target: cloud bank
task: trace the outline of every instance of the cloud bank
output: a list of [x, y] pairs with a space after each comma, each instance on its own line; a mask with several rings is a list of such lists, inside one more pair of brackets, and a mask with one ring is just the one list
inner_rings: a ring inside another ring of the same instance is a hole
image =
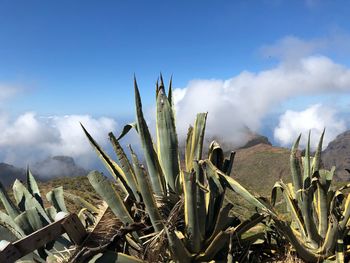
[[[174, 92], [180, 138], [184, 138], [188, 125], [194, 122], [196, 112], [208, 112], [207, 136], [212, 137], [220, 137], [236, 146], [242, 146], [247, 140], [247, 130], [258, 132], [263, 125], [262, 121], [268, 114], [288, 100], [302, 96], [336, 94], [340, 96], [349, 94], [350, 88], [350, 69], [325, 56], [309, 54], [327, 46], [328, 41], [314, 41], [309, 42], [293, 37], [283, 39], [270, 47], [264, 47], [263, 51], [279, 59], [279, 63], [271, 69], [258, 72], [245, 71], [234, 77], [226, 80], [193, 80], [185, 88], [177, 89]], [[327, 107], [329, 114], [317, 107], [317, 113], [309, 115], [300, 113], [298, 117], [300, 121], [298, 133], [310, 129], [319, 129], [317, 121], [320, 116], [324, 117], [322, 127], [328, 127], [328, 141], [334, 138], [335, 132], [342, 131], [346, 128], [342, 120], [337, 120], [337, 107]], [[289, 120], [290, 112], [286, 111], [281, 117], [281, 122], [275, 133], [275, 138], [286, 147], [292, 140], [286, 138], [295, 137], [295, 131], [284, 129]], [[338, 123], [339, 127], [333, 127], [333, 123]], [[285, 130], [282, 137], [280, 130]]]
[[308, 132], [311, 131], [311, 147], [316, 147], [317, 144], [323, 130], [326, 126], [326, 131], [324, 139], [324, 145], [326, 145], [339, 134], [346, 130], [346, 123], [338, 117], [335, 110], [317, 103], [302, 111], [295, 111], [289, 110], [284, 113], [280, 118], [278, 126], [274, 129], [274, 137], [282, 146], [288, 146], [294, 142], [300, 133], [302, 133], [301, 144], [304, 145], [306, 144]]
[[106, 117], [94, 118], [89, 115], [74, 115], [45, 117], [41, 117], [32, 112], [28, 112], [18, 116], [15, 120], [11, 120], [5, 115], [0, 116], [0, 128], [2, 135], [0, 138], [1, 160], [5, 162], [22, 166], [44, 159], [48, 156], [62, 155], [66, 155], [74, 157], [80, 165], [89, 168], [96, 164], [97, 158], [83, 133], [79, 123], [80, 122], [85, 126], [92, 135], [102, 146], [106, 146], [109, 142], [107, 136], [108, 132], [116, 130], [117, 124], [115, 120]]

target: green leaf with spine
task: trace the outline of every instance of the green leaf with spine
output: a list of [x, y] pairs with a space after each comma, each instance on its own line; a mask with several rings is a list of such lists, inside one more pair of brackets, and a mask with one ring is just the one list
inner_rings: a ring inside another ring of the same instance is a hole
[[115, 152], [117, 156], [119, 162], [121, 166], [120, 166], [125, 176], [125, 178], [130, 187], [137, 202], [140, 202], [140, 197], [139, 193], [140, 191], [134, 172], [130, 163], [123, 149], [119, 143], [119, 141], [117, 140], [112, 132], [110, 132], [109, 135], [110, 140], [113, 146]]
[[[13, 194], [16, 201], [15, 203], [11, 200], [0, 182], [0, 199], [7, 213], [0, 211], [0, 225], [8, 229], [18, 240], [53, 222], [57, 213], [61, 211], [67, 212], [63, 196], [63, 188], [59, 187], [54, 189], [47, 194], [48, 201], [52, 203], [53, 206], [44, 208], [42, 197], [37, 183], [34, 177], [28, 168], [26, 173], [27, 179], [27, 188], [23, 183], [16, 179], [13, 185]], [[35, 257], [39, 256], [44, 260], [48, 255], [49, 251], [53, 248], [57, 250], [61, 250], [68, 245], [72, 245], [66, 234], [57, 240], [57, 242], [50, 242], [43, 247], [38, 249], [34, 254]], [[90, 208], [93, 207], [90, 203]]]
[[88, 174], [89, 181], [96, 191], [106, 202], [113, 212], [115, 214], [117, 214], [119, 219], [125, 224], [130, 224], [135, 223], [131, 216], [120, 195], [114, 188], [111, 183], [107, 178], [97, 171], [93, 171]]
[[89, 211], [94, 214], [98, 214], [100, 210], [95, 206], [88, 202], [86, 200], [79, 196], [71, 193], [65, 192], [63, 193], [65, 198], [70, 200], [77, 205], [82, 209], [85, 208]]
[[20, 213], [19, 209], [17, 207], [9, 197], [4, 187], [0, 181], [0, 199], [3, 204], [5, 209], [9, 216], [13, 219], [17, 217]]
[[[174, 113], [171, 102], [168, 98], [165, 92], [164, 82], [162, 76], [161, 79], [160, 86], [156, 86], [156, 119], [157, 145], [158, 149], [157, 151], [159, 158], [160, 164], [163, 170], [165, 180], [167, 184], [173, 191], [177, 191], [175, 181], [180, 172], [179, 159], [178, 145], [178, 141], [175, 124], [175, 118]], [[169, 90], [168, 95], [171, 94], [171, 85], [169, 85]]]
[[85, 134], [93, 148], [102, 162], [113, 177], [116, 181], [117, 185], [122, 189], [124, 193], [132, 197], [133, 197], [133, 193], [127, 182], [126, 178], [122, 170], [118, 164], [114, 161], [108, 155], [97, 143], [88, 132], [82, 124], [81, 125], [81, 126]]
[[148, 170], [150, 177], [150, 181], [154, 190], [155, 194], [160, 196], [165, 194], [166, 188], [164, 175], [160, 165], [159, 159], [154, 147], [152, 139], [146, 122], [143, 115], [141, 98], [136, 80], [134, 77], [135, 102], [136, 110], [136, 118], [137, 128], [144, 154], [145, 161], [147, 165]]
[[55, 188], [47, 193], [46, 196], [47, 199], [56, 210], [58, 212], [68, 212], [65, 203], [64, 198], [64, 194], [63, 187], [61, 186], [56, 188]]
[[293, 146], [291, 151], [290, 160], [292, 179], [292, 184], [285, 184], [282, 182], [277, 182], [274, 187], [271, 195], [272, 205], [276, 203], [277, 190], [281, 191], [289, 212], [291, 213], [291, 220], [290, 224], [275, 220], [275, 224], [287, 238], [294, 247], [299, 256], [308, 262], [319, 262], [335, 257], [340, 263], [347, 254], [344, 250], [338, 252], [337, 248], [343, 248], [350, 244], [346, 244], [347, 240], [346, 236], [349, 231], [350, 205], [350, 196], [345, 194], [346, 186], [334, 191], [331, 188], [335, 167], [330, 170], [321, 169], [321, 158], [322, 144], [325, 130], [323, 131], [320, 138], [314, 157], [311, 157], [310, 150], [310, 132], [309, 134], [304, 157], [298, 156], [298, 147], [301, 135], [298, 137]]
[[39, 188], [37, 183], [28, 166], [26, 171], [27, 177], [27, 184], [28, 190], [32, 196], [36, 197], [35, 198], [39, 203], [42, 207], [44, 207], [43, 202]]
[[132, 158], [133, 168], [135, 172], [138, 183], [139, 181], [139, 186], [141, 193], [142, 198], [143, 196], [143, 201], [145, 204], [146, 211], [148, 212], [150, 219], [155, 230], [156, 231], [161, 231], [163, 228], [163, 224], [160, 212], [157, 206], [155, 197], [153, 192], [152, 189], [149, 177], [145, 170], [143, 166], [141, 166], [137, 157], [130, 145], [130, 149]]

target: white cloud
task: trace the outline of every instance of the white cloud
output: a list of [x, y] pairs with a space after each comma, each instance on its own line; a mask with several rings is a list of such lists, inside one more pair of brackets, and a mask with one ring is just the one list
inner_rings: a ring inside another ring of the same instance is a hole
[[65, 116], [56, 116], [51, 118], [52, 127], [58, 130], [60, 137], [59, 143], [51, 144], [50, 149], [51, 155], [58, 155], [63, 154], [71, 156], [77, 159], [80, 163], [84, 162], [85, 167], [89, 167], [89, 161], [97, 159], [95, 152], [92, 152], [92, 149], [81, 129], [79, 122], [81, 122], [97, 142], [102, 146], [109, 145], [108, 137], [108, 133], [116, 130], [117, 124], [114, 119], [108, 118], [106, 117], [94, 118], [88, 115], [69, 115]]
[[308, 56], [313, 55], [319, 54], [328, 55], [340, 55], [340, 57], [348, 56], [350, 53], [350, 35], [342, 30], [338, 28], [333, 28], [327, 36], [321, 37], [305, 40], [292, 35], [286, 36], [278, 40], [274, 44], [265, 45], [260, 48], [260, 52], [264, 58], [276, 58], [280, 60], [285, 64], [292, 64], [297, 61]]
[[303, 111], [293, 111], [289, 110], [284, 113], [280, 118], [278, 126], [274, 129], [274, 137], [281, 145], [288, 146], [294, 142], [300, 133], [302, 133], [301, 145], [305, 146], [307, 139], [307, 135], [310, 129], [311, 131], [311, 148], [316, 146], [323, 129], [326, 128], [326, 131], [324, 139], [324, 149], [328, 144], [328, 143], [340, 133], [346, 130], [346, 125], [344, 121], [337, 116], [336, 110], [319, 104], [311, 106]]
[[325, 49], [328, 45], [329, 41], [324, 38], [313, 39], [306, 41], [297, 37], [291, 35], [282, 38], [274, 43], [269, 45], [264, 45], [260, 50], [261, 54], [266, 58], [271, 58], [271, 57], [280, 59], [285, 61], [290, 60], [297, 60], [301, 58], [320, 51]]
[[336, 63], [329, 58], [324, 56], [308, 56], [299, 59], [292, 64], [282, 61], [274, 68], [256, 73], [246, 71], [228, 80], [198, 80], [192, 81], [183, 89], [174, 94], [181, 94], [176, 103], [177, 113], [177, 120], [180, 131], [180, 137], [184, 138], [188, 125], [194, 121], [196, 112], [209, 112], [207, 134], [210, 136], [217, 136], [225, 138], [235, 145], [243, 145], [246, 141], [246, 130], [247, 128], [254, 132], [258, 131], [262, 124], [261, 121], [271, 110], [288, 99], [304, 95], [317, 95], [331, 93], [336, 93], [341, 94], [350, 91], [350, 69], [342, 65]]
[[58, 139], [57, 136], [52, 128], [44, 125], [44, 123], [40, 122], [37, 118], [33, 112], [28, 112], [19, 116], [16, 120], [11, 123], [5, 115], [1, 122], [2, 137], [1, 135], [0, 140], [0, 145], [4, 147], [24, 147], [32, 145], [40, 144], [44, 144]]
[[28, 163], [32, 163], [48, 156], [61, 155], [68, 155], [74, 157], [78, 163], [87, 167], [91, 168], [91, 163], [96, 164], [97, 158], [81, 129], [79, 122], [83, 124], [97, 141], [103, 146], [108, 145], [108, 132], [117, 130], [117, 123], [113, 119], [104, 117], [98, 118], [94, 118], [88, 115], [76, 115], [45, 117], [38, 117], [35, 113], [29, 112], [21, 115], [12, 121], [5, 115], [0, 116], [0, 128], [2, 132], [0, 139], [0, 145], [3, 161], [17, 165], [24, 166]]

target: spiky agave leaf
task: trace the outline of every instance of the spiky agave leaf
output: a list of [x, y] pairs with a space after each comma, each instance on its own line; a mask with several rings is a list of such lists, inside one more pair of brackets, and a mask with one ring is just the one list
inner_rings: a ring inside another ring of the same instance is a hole
[[55, 219], [57, 215], [57, 210], [52, 206], [45, 208], [45, 211], [48, 216], [52, 222], [56, 220]]
[[144, 151], [144, 155], [150, 177], [151, 184], [154, 192], [158, 195], [162, 195], [166, 192], [165, 181], [163, 175], [163, 171], [162, 171], [156, 151], [155, 151], [151, 136], [146, 122], [143, 115], [141, 99], [137, 83], [135, 77], [134, 79], [135, 101], [136, 109], [137, 125], [138, 133], [140, 137], [142, 147]]
[[206, 219], [205, 227], [206, 225], [206, 233], [210, 233], [214, 230], [216, 220], [219, 214], [218, 212], [222, 206], [224, 200], [225, 192], [225, 187], [221, 183], [215, 171], [216, 167], [208, 159], [207, 162], [202, 160], [202, 168], [203, 166], [207, 177], [209, 192], [205, 194], [209, 197], [206, 199], [207, 204]]
[[[207, 184], [203, 171], [198, 162], [202, 157], [202, 152], [204, 139], [205, 129], [206, 125], [207, 113], [200, 113], [197, 114], [194, 126], [189, 126], [186, 142], [185, 160], [186, 168], [186, 172], [191, 172], [193, 168], [196, 174], [197, 181], [201, 186]], [[199, 221], [198, 221], [200, 233], [201, 236], [204, 237], [206, 229], [206, 209], [207, 205], [202, 205], [206, 203], [206, 194], [201, 187], [197, 187], [196, 194]]]
[[136, 155], [130, 145], [130, 149], [132, 158], [133, 168], [135, 172], [138, 183], [139, 182], [141, 194], [144, 203], [152, 224], [156, 232], [157, 231], [161, 231], [163, 228], [162, 218], [159, 211], [151, 185], [148, 174], [147, 174], [145, 170], [140, 164]]
[[15, 197], [17, 204], [22, 212], [32, 208], [36, 208], [41, 217], [42, 217], [48, 222], [50, 222], [50, 220], [46, 213], [44, 209], [34, 196], [32, 196], [25, 186], [18, 180], [16, 179], [13, 186], [14, 197]]
[[1, 226], [9, 230], [13, 235], [19, 239], [25, 236], [25, 235], [24, 231], [20, 228], [10, 216], [1, 211], [0, 212], [0, 226]]
[[26, 214], [28, 221], [30, 225], [34, 231], [38, 230], [49, 224], [49, 222], [43, 217], [40, 214], [36, 207], [34, 207], [26, 210]]
[[314, 219], [315, 213], [313, 209], [313, 197], [316, 185], [312, 183], [313, 176], [311, 168], [310, 144], [311, 131], [309, 133], [305, 151], [305, 155], [303, 158], [303, 166], [304, 174], [303, 178], [304, 182], [303, 189], [301, 192], [301, 197], [299, 203], [305, 226], [307, 238], [308, 238], [310, 242], [316, 245], [321, 242], [322, 238], [319, 234], [317, 228], [316, 223]]
[[215, 172], [214, 167], [219, 170], [228, 175], [230, 174], [232, 168], [232, 164], [234, 159], [234, 152], [231, 152], [230, 159], [225, 159], [223, 151], [219, 143], [214, 141], [209, 145], [208, 159], [207, 163], [204, 162], [206, 168], [206, 164], [207, 165], [211, 166], [211, 169], [206, 169], [206, 176], [207, 178], [209, 191], [208, 191], [206, 200], [207, 204], [207, 214], [206, 231], [208, 235], [213, 232], [216, 225], [217, 220], [220, 215], [220, 213], [223, 203], [225, 196], [225, 188], [222, 187], [220, 182]]
[[209, 147], [208, 158], [216, 167], [222, 171], [223, 169], [224, 158], [224, 154], [222, 149], [219, 143], [215, 141], [212, 141]]
[[294, 232], [288, 224], [288, 223], [283, 220], [275, 218], [274, 223], [276, 226], [290, 242], [296, 251], [299, 256], [307, 262], [314, 262], [314, 263], [318, 262], [322, 262], [322, 261], [325, 257], [316, 253], [310, 248], [306, 242], [306, 239], [302, 240], [296, 236]]
[[321, 255], [326, 258], [330, 256], [334, 253], [334, 249], [336, 245], [337, 242], [338, 228], [339, 223], [336, 217], [332, 213], [329, 217], [328, 227], [323, 244], [322, 245], [317, 251], [318, 254]]
[[202, 159], [202, 153], [204, 136], [207, 116], [207, 113], [199, 113], [196, 117], [195, 123], [193, 128], [190, 127], [189, 130], [186, 142], [186, 150], [185, 154], [186, 164], [186, 171], [190, 172], [193, 167], [193, 163], [196, 159], [198, 161]]
[[285, 201], [288, 208], [289, 213], [290, 212], [293, 219], [296, 223], [298, 227], [298, 231], [301, 233], [302, 237], [306, 238], [306, 230], [304, 224], [303, 218], [300, 212], [297, 201], [294, 197], [292, 192], [290, 191], [290, 187], [282, 182], [276, 182], [273, 188], [271, 195], [271, 202], [273, 206], [276, 204], [277, 194], [277, 190], [280, 190], [282, 193]]
[[263, 220], [264, 216], [256, 213], [248, 219], [241, 223], [236, 227], [231, 227], [220, 232], [214, 237], [206, 248], [205, 251], [196, 257], [196, 260], [201, 262], [208, 261], [214, 257], [219, 251], [226, 247], [228, 248], [230, 237], [232, 234], [235, 238], [235, 240], [239, 240], [242, 234], [246, 232], [250, 229], [255, 226]]
[[[197, 253], [200, 251], [202, 238], [199, 227], [198, 213], [197, 200], [197, 194], [196, 176], [195, 172], [189, 173], [184, 171], [183, 176], [184, 201], [185, 199], [184, 206], [184, 213], [185, 217], [186, 233], [188, 237], [189, 248], [192, 253]], [[199, 204], [203, 206], [206, 204]]]
[[166, 95], [163, 80], [157, 91], [156, 106], [156, 123], [157, 143], [159, 160], [165, 177], [166, 182], [170, 187], [174, 191], [176, 191], [175, 182], [176, 177], [180, 174], [179, 162], [178, 141], [176, 131], [174, 114], [171, 104]]
[[318, 145], [316, 149], [316, 151], [313, 159], [312, 166], [312, 173], [313, 173], [320, 170], [321, 163], [321, 159], [322, 147], [325, 131], [325, 129], [323, 129], [323, 130], [320, 137]]
[[327, 230], [328, 222], [329, 206], [328, 208], [327, 194], [330, 187], [335, 170], [334, 166], [331, 171], [325, 170], [323, 169], [318, 171], [318, 175], [319, 177], [317, 181], [318, 185], [317, 186], [317, 194], [316, 203], [318, 213], [319, 227], [318, 225], [319, 233], [323, 239], [325, 237]]
[[324, 129], [320, 137], [317, 149], [316, 150], [315, 157], [313, 158], [312, 169], [312, 173], [318, 173], [317, 188], [317, 194], [315, 199], [314, 197], [314, 204], [318, 217], [318, 230], [321, 237], [324, 239], [327, 231], [328, 221], [328, 209], [327, 194], [333, 177], [334, 171], [328, 171], [320, 169], [321, 158], [322, 146], [325, 130]]
[[107, 178], [97, 171], [93, 171], [88, 174], [89, 181], [95, 190], [106, 202], [116, 216], [121, 220], [123, 224], [130, 224], [134, 222], [125, 205], [122, 199], [118, 193], [113, 187], [110, 182]]
[[88, 132], [82, 124], [81, 125], [81, 126], [90, 143], [105, 166], [110, 173], [116, 181], [119, 187], [123, 190], [125, 194], [127, 194], [132, 198], [135, 200], [135, 198], [131, 189], [128, 184], [125, 176], [122, 170], [117, 163], [112, 160], [108, 155], [97, 143], [93, 138]]
[[13, 202], [9, 197], [6, 190], [0, 181], [0, 199], [3, 204], [4, 207], [9, 216], [13, 219], [17, 217], [20, 213], [19, 209], [16, 206]]
[[[299, 256], [308, 262], [319, 262], [330, 257], [334, 258], [338, 257], [340, 263], [344, 255], [342, 248], [342, 243], [341, 239], [344, 239], [344, 233], [347, 233], [346, 226], [350, 216], [350, 200], [349, 196], [346, 198], [345, 205], [342, 204], [345, 196], [342, 192], [348, 186], [342, 187], [336, 191], [330, 190], [330, 186], [334, 172], [334, 168], [330, 171], [320, 169], [320, 162], [324, 132], [323, 132], [320, 139], [312, 165], [310, 165], [310, 133], [308, 138], [303, 165], [304, 170], [303, 185], [301, 189], [294, 192], [295, 186], [288, 186], [280, 182], [276, 184], [272, 196], [273, 201], [276, 197], [276, 189], [281, 189], [287, 205], [292, 215], [293, 222], [297, 223], [297, 228], [292, 229], [289, 225], [278, 218], [274, 218], [275, 225], [287, 238], [295, 249]], [[295, 154], [300, 137], [300, 135], [292, 148], [291, 160], [292, 176], [297, 175], [301, 177], [301, 169], [296, 169], [296, 159]], [[293, 183], [298, 184], [294, 179], [293, 177]], [[341, 250], [335, 252], [336, 248]], [[318, 222], [318, 226], [316, 228], [316, 222]]]
[[190, 263], [193, 256], [191, 254], [184, 245], [183, 243], [178, 236], [176, 231], [172, 231], [167, 228], [165, 228], [165, 230], [168, 240], [171, 253], [172, 257], [175, 261], [175, 262], [184, 263]]
[[118, 141], [124, 137], [130, 130], [134, 128], [136, 131], [137, 132], [138, 132], [137, 125], [137, 123], [135, 122], [131, 123], [129, 123], [125, 125], [124, 126], [120, 135], [118, 136], [117, 141]]
[[214, 227], [212, 232], [209, 236], [205, 242], [207, 244], [211, 243], [211, 242], [219, 232], [224, 230], [231, 226], [234, 226], [240, 222], [239, 218], [234, 217], [230, 217], [229, 214], [233, 206], [231, 203], [227, 203], [227, 204], [221, 207], [219, 212], [215, 223], [213, 223]]
[[233, 164], [236, 152], [232, 151], [231, 152], [229, 158], [225, 158], [222, 170], [226, 175], [230, 176], [233, 168]]
[[[27, 225], [24, 225], [27, 227], [27, 231], [31, 230], [29, 229], [31, 228], [33, 231], [37, 231], [50, 224], [50, 221], [47, 221], [40, 213], [36, 207], [26, 209], [25, 214], [26, 219], [27, 217], [27, 222], [30, 226], [30, 228]], [[46, 259], [47, 255], [49, 254], [48, 250], [52, 249], [54, 247], [55, 241], [52, 241], [48, 243], [43, 247], [37, 248], [37, 252], [41, 258]], [[25, 224], [25, 221], [20, 222]]]
[[85, 208], [91, 212], [97, 214], [101, 211], [95, 206], [90, 203], [81, 197], [77, 195], [71, 194], [73, 193], [64, 192], [64, 196], [68, 199], [75, 203], [77, 205], [81, 207], [81, 208]]
[[340, 232], [344, 232], [349, 221], [350, 217], [350, 194], [348, 194], [344, 205], [344, 209], [342, 214], [342, 218], [339, 224], [340, 228]]
[[31, 225], [28, 219], [27, 212], [28, 211], [24, 211], [18, 216], [14, 219], [14, 221], [23, 231], [26, 235], [28, 235], [35, 231], [34, 230]]
[[299, 148], [299, 144], [301, 137], [301, 133], [293, 145], [290, 156], [290, 163], [292, 179], [294, 187], [295, 193], [295, 195], [300, 195], [300, 189], [304, 188], [303, 187], [303, 178], [301, 172], [300, 164], [300, 160], [297, 156], [298, 146]]
[[65, 204], [63, 192], [63, 187], [61, 186], [56, 188], [55, 188], [47, 193], [46, 196], [47, 200], [53, 205], [57, 212], [68, 212]]
[[41, 206], [44, 207], [43, 202], [39, 188], [37, 183], [28, 166], [26, 172], [27, 183], [28, 191], [30, 192], [32, 196], [34, 196]]
[[262, 211], [272, 216], [277, 217], [277, 215], [271, 208], [267, 206], [257, 198], [253, 195], [246, 189], [244, 187], [231, 177], [228, 176], [218, 169], [208, 160], [204, 160], [205, 166], [208, 172], [213, 175], [213, 179], [220, 182], [220, 184], [224, 185], [228, 188], [232, 190], [243, 197], [244, 199]]
[[311, 164], [310, 147], [310, 143], [311, 131], [309, 131], [308, 135], [308, 139], [306, 145], [305, 152], [305, 156], [302, 158], [303, 162], [303, 169], [304, 173], [303, 177], [304, 183], [304, 189], [308, 188], [310, 186], [311, 182], [312, 173], [311, 168]]
[[109, 133], [109, 138], [113, 146], [115, 152], [119, 161], [122, 170], [125, 176], [125, 178], [133, 193], [136, 199], [136, 201], [140, 202], [139, 189], [139, 188], [134, 172], [130, 163], [123, 149], [118, 141], [112, 132]]

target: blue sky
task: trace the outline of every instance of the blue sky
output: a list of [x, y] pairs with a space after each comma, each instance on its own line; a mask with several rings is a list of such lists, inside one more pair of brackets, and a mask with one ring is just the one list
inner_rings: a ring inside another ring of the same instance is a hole
[[[132, 75], [136, 73], [146, 101], [152, 104], [154, 83], [160, 70], [166, 76], [174, 74], [175, 86], [184, 87], [190, 79], [203, 78], [226, 79], [244, 70], [256, 71], [269, 67], [273, 63], [259, 54], [259, 47], [273, 42], [287, 35], [293, 35], [307, 39], [321, 37], [335, 30], [349, 31], [348, 15], [350, 10], [348, 1], [271, 1], [14, 1], [0, 1], [0, 8], [0, 78], [1, 82], [18, 85], [28, 90], [25, 97], [20, 97], [14, 111], [33, 110], [46, 114], [63, 114], [82, 113], [115, 115], [119, 113], [130, 113]], [[349, 60], [342, 59], [345, 64]]]
[[[264, 120], [274, 118], [273, 123], [280, 123], [283, 134], [287, 128], [283, 122], [283, 117], [288, 119], [287, 111], [295, 111], [301, 118], [307, 109], [314, 109], [313, 118], [319, 117], [324, 106], [332, 113], [327, 122], [336, 121], [338, 125], [330, 138], [349, 126], [341, 115], [347, 116], [349, 103], [348, 68], [350, 64], [350, 19], [350, 3], [346, 1], [315, 0], [205, 1], [9, 1], [1, 0], [0, 5], [0, 88], [5, 94], [14, 89], [15, 93], [0, 101], [0, 127], [2, 114], [7, 116], [3, 122], [10, 126], [8, 141], [15, 135], [16, 122], [24, 114], [30, 112], [32, 116], [26, 115], [25, 124], [33, 127], [31, 121], [36, 121], [35, 132], [42, 130], [63, 143], [62, 130], [47, 132], [46, 123], [50, 122], [51, 128], [57, 126], [44, 118], [61, 118], [66, 115], [82, 116], [88, 115], [90, 119], [100, 123], [99, 118], [109, 118], [109, 128], [117, 129], [134, 114], [132, 80], [134, 72], [137, 77], [146, 108], [152, 109], [154, 94], [154, 85], [160, 71], [167, 80], [172, 73], [175, 87], [179, 92], [187, 90], [185, 97], [179, 97], [179, 117], [187, 115], [184, 109], [190, 109], [186, 103], [194, 90], [199, 90], [199, 95], [192, 95], [203, 105], [211, 104], [207, 96], [214, 88], [212, 80], [222, 81], [216, 89], [223, 89], [218, 97], [226, 101], [226, 96], [230, 95], [225, 111], [216, 105], [210, 107], [220, 122], [212, 122], [212, 127], [228, 120], [217, 117], [238, 106], [237, 101], [231, 99], [244, 72], [254, 75], [247, 79], [251, 93], [262, 89], [274, 93], [274, 89], [265, 87], [272, 84], [270, 78], [262, 88], [255, 87], [257, 80], [265, 81], [267, 77], [276, 73], [280, 77], [290, 74], [289, 68], [293, 68], [293, 74], [301, 68], [305, 75], [299, 83], [307, 82], [308, 66], [303, 67], [303, 63], [312, 64], [312, 68], [325, 64], [326, 70], [331, 69], [329, 79], [346, 79], [341, 83], [330, 83], [319, 89], [315, 81], [305, 92], [301, 89], [293, 95], [290, 91], [273, 100], [265, 100], [273, 106], [256, 107], [259, 118], [223, 126], [230, 130], [237, 128], [237, 133], [242, 132], [243, 125], [254, 132], [265, 131]], [[270, 127], [271, 139], [282, 145], [288, 145], [295, 132], [287, 135], [275, 134], [279, 127]], [[304, 127], [297, 123], [289, 129], [321, 129], [318, 127]], [[254, 111], [238, 112], [246, 116], [256, 115]], [[7, 160], [15, 159], [7, 152], [1, 155]], [[11, 148], [13, 144], [0, 142], [0, 146]], [[252, 94], [244, 99], [249, 102], [255, 102]], [[215, 135], [213, 129], [209, 127], [209, 135]], [[202, 85], [209, 93], [200, 92]], [[208, 110], [199, 105], [195, 110]], [[184, 128], [189, 123], [185, 122], [178, 127]], [[27, 145], [32, 146], [28, 135]], [[322, 107], [311, 107], [320, 103]], [[238, 141], [245, 141], [238, 135]], [[228, 132], [221, 132], [222, 137]], [[333, 92], [332, 85], [337, 86]]]

